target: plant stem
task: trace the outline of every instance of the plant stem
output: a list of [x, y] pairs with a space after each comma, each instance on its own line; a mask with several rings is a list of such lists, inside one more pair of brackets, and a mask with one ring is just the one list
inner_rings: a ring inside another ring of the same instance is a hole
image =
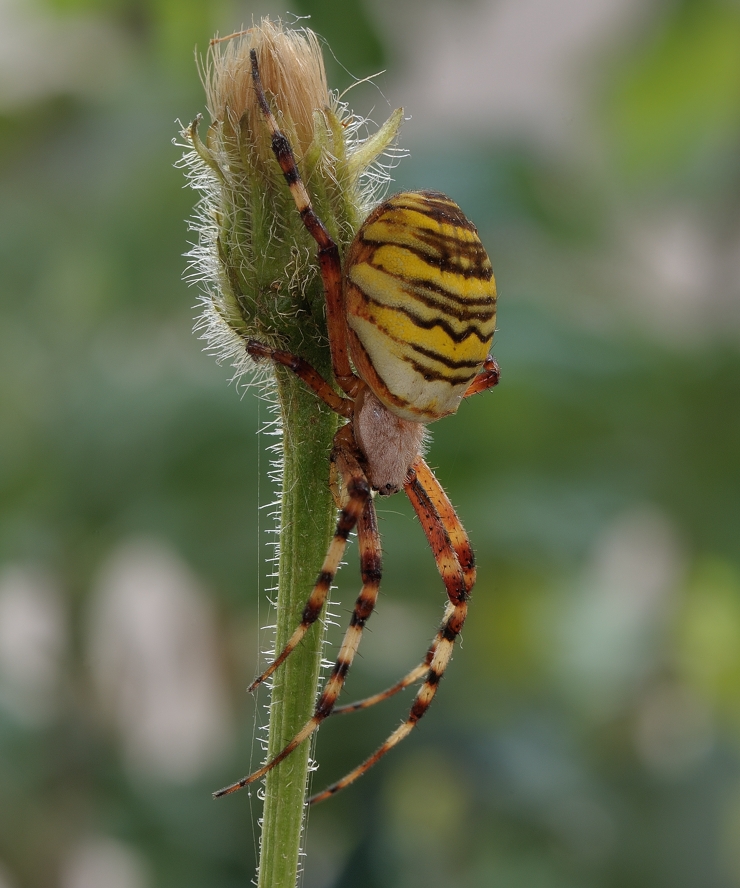
[[[235, 368], [237, 378], [252, 366], [244, 347], [251, 338], [304, 358], [329, 384], [334, 380], [326, 324], [326, 298], [315, 237], [304, 222], [271, 147], [270, 128], [278, 125], [290, 141], [315, 210], [343, 254], [386, 177], [381, 159], [394, 141], [403, 116], [399, 108], [376, 134], [362, 141], [358, 137], [362, 122], [328, 92], [319, 40], [309, 29], [291, 30], [265, 18], [246, 31], [213, 41], [201, 70], [212, 121], [201, 141], [198, 116], [182, 133], [190, 148], [182, 159], [191, 185], [200, 195], [192, 226], [199, 236], [190, 253], [194, 278], [206, 282], [201, 297], [204, 306], [199, 326], [212, 349]], [[300, 622], [305, 604], [321, 568], [334, 528], [336, 511], [329, 485], [329, 454], [339, 418], [285, 368], [275, 367], [282, 419], [284, 464], [278, 579], [276, 649], [279, 654]], [[258, 888], [295, 888], [305, 807], [310, 743], [305, 742], [266, 776]], [[324, 624], [317, 622], [273, 676], [268, 745], [268, 759], [276, 757], [311, 717], [317, 694]], [[265, 95], [258, 94], [252, 68], [256, 58]], [[265, 101], [276, 119], [266, 120]]]
[[[320, 570], [336, 520], [336, 510], [329, 487], [329, 455], [332, 439], [337, 427], [337, 418], [297, 379], [282, 368], [277, 368], [278, 394], [282, 413], [284, 470], [283, 474], [277, 609], [276, 651], [280, 651], [300, 621], [305, 602]], [[297, 876], [306, 797], [310, 742], [306, 742], [266, 776], [258, 888], [294, 888]], [[276, 755], [311, 717], [317, 693], [324, 625], [318, 620], [302, 642], [275, 674], [270, 707], [268, 757]]]

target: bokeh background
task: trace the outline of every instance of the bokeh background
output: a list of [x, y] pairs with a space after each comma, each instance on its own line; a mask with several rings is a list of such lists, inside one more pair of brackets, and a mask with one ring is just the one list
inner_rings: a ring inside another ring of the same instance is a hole
[[[278, 5], [181, 0], [3, 0], [0, 4], [0, 880], [1, 888], [233, 888], [250, 884], [255, 862], [259, 800], [242, 793], [215, 804], [209, 793], [257, 763], [265, 700], [244, 693], [268, 641], [271, 508], [269, 405], [232, 385], [191, 333], [196, 295], [181, 280], [193, 194], [184, 188], [173, 137], [204, 105], [192, 49], [265, 13], [301, 17], [328, 40], [327, 66], [337, 89], [385, 68], [386, 74], [347, 93], [353, 108], [380, 123], [397, 104], [407, 108], [402, 144], [411, 154], [394, 170], [397, 186], [446, 190], [477, 224], [492, 257], [501, 292], [495, 354], [503, 368], [503, 383], [435, 427], [431, 457], [479, 552], [479, 577], [464, 638], [432, 709], [413, 736], [355, 786], [309, 815], [303, 888], [732, 888], [740, 878], [740, 2], [725, 0], [297, 0]], [[387, 686], [419, 659], [443, 610], [444, 594], [420, 530], [400, 496], [382, 505], [386, 570], [380, 606], [348, 684], [347, 700]], [[409, 704], [409, 694], [368, 712], [324, 724], [317, 748], [316, 790], [358, 763], [395, 726]], [[356, 550], [348, 556], [332, 611], [343, 624], [357, 587]]]

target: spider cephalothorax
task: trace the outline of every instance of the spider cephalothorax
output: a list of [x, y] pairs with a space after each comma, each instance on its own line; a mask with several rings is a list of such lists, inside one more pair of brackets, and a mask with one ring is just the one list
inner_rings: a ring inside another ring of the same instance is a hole
[[[326, 300], [327, 323], [336, 389], [300, 357], [250, 339], [246, 349], [254, 359], [267, 358], [292, 370], [331, 408], [349, 421], [336, 434], [331, 456], [333, 485], [340, 513], [335, 533], [299, 625], [282, 651], [250, 687], [252, 691], [281, 665], [319, 618], [351, 531], [357, 527], [363, 585], [333, 669], [326, 681], [312, 718], [276, 757], [250, 775], [216, 793], [220, 797], [256, 781], [305, 741], [329, 714], [365, 708], [418, 681], [423, 681], [407, 718], [369, 759], [310, 801], [321, 801], [355, 780], [411, 731], [431, 703], [466, 617], [467, 602], [475, 580], [474, 559], [468, 538], [446, 495], [423, 457], [426, 424], [456, 411], [462, 399], [498, 384], [499, 368], [488, 352], [495, 328], [496, 292], [491, 264], [474, 227], [454, 202], [438, 192], [404, 192], [379, 205], [362, 224], [347, 252], [342, 273], [339, 250], [315, 212], [299, 174], [290, 144], [278, 127], [261, 84], [256, 53], [251, 51], [252, 75], [258, 102], [272, 137], [272, 147], [307, 230], [316, 241]], [[371, 698], [341, 707], [335, 705], [377, 598], [381, 573], [381, 546], [372, 494], [390, 495], [405, 489], [430, 544], [449, 599], [442, 623], [422, 662], [395, 685]]]

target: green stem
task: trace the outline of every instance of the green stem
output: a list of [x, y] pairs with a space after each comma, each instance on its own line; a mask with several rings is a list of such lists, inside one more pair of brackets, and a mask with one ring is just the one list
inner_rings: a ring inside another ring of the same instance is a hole
[[[280, 651], [300, 621], [305, 602], [320, 570], [336, 520], [336, 511], [329, 487], [329, 455], [332, 439], [337, 427], [337, 418], [297, 379], [278, 367], [278, 392], [282, 415], [284, 469], [283, 474], [277, 611], [276, 650]], [[266, 777], [258, 888], [295, 888], [305, 808], [310, 742], [306, 742], [272, 771]], [[324, 626], [318, 621], [303, 641], [275, 674], [270, 709], [268, 757], [276, 755], [311, 717], [317, 693]]]

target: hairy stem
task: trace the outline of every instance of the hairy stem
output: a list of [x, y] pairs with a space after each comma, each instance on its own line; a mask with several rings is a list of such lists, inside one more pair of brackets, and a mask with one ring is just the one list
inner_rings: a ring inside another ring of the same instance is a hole
[[[332, 439], [337, 427], [337, 417], [284, 368], [277, 368], [278, 392], [282, 415], [284, 468], [282, 497], [277, 611], [276, 650], [280, 651], [300, 621], [305, 602], [319, 572], [336, 521], [336, 511], [329, 488], [329, 455]], [[306, 742], [266, 776], [258, 888], [295, 888], [306, 798], [310, 743]], [[275, 674], [270, 709], [268, 755], [271, 759], [285, 746], [312, 715], [317, 693], [324, 625], [319, 620], [297, 648]]]

